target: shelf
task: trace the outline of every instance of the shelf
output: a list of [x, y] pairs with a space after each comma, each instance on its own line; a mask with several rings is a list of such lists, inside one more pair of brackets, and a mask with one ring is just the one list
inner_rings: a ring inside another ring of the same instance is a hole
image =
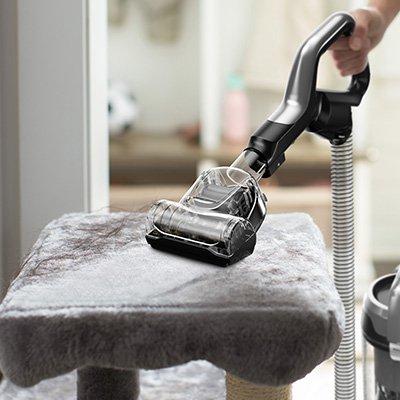
[[[232, 162], [244, 148], [246, 144], [240, 145], [234, 145], [222, 142], [218, 149], [211, 151], [202, 150], [200, 146], [188, 143], [176, 135], [157, 135], [129, 133], [123, 136], [111, 139], [110, 150], [111, 164], [116, 166], [119, 165], [132, 165], [136, 164], [147, 163], [152, 159], [158, 162], [173, 160], [179, 162], [195, 162], [205, 159], [213, 159], [219, 162]], [[292, 165], [328, 165], [330, 161], [330, 151], [328, 146], [321, 146], [310, 140], [299, 138], [295, 146], [292, 146], [287, 152], [287, 160]]]
[[[223, 142], [215, 151], [206, 151], [198, 145], [187, 142], [177, 135], [159, 135], [128, 133], [121, 137], [112, 138], [110, 144], [111, 181], [118, 184], [173, 183], [190, 183], [196, 175], [197, 162], [206, 159], [214, 160], [218, 165], [230, 165], [247, 144], [234, 145]], [[329, 146], [320, 145], [307, 134], [297, 140], [296, 144], [286, 151], [286, 161], [277, 175], [284, 180], [284, 171], [292, 171], [296, 174], [292, 177], [297, 180], [300, 172], [306, 176], [315, 175], [315, 179], [323, 180], [329, 177], [330, 151]]]

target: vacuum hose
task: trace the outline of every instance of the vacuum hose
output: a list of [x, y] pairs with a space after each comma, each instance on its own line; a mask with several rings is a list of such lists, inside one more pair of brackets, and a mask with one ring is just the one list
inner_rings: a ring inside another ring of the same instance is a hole
[[331, 151], [332, 156], [331, 169], [332, 201], [333, 247], [334, 281], [344, 306], [346, 323], [345, 330], [341, 344], [335, 355], [335, 400], [354, 400], [356, 396], [355, 346], [355, 277], [354, 254], [354, 216], [353, 193], [353, 151], [352, 136], [342, 145], [332, 144]]

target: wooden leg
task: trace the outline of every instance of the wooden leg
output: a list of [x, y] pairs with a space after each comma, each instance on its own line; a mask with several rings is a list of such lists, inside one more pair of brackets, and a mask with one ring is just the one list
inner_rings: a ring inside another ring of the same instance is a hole
[[107, 368], [87, 367], [78, 370], [77, 395], [77, 400], [111, 400], [115, 399], [122, 400], [137, 400], [139, 395], [139, 385], [138, 372], [134, 370], [122, 370]]
[[291, 385], [275, 387], [261, 385], [257, 385], [239, 378], [238, 378], [228, 373], [226, 375], [226, 400], [291, 400]]

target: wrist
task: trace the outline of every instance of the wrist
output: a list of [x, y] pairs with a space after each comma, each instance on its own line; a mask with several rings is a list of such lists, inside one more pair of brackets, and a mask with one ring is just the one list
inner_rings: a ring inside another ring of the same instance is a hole
[[370, 0], [368, 7], [365, 8], [376, 15], [376, 17], [380, 19], [383, 25], [385, 30], [386, 30], [396, 16], [400, 9], [400, 2], [397, 0], [388, 0], [384, 1], [380, 0]]

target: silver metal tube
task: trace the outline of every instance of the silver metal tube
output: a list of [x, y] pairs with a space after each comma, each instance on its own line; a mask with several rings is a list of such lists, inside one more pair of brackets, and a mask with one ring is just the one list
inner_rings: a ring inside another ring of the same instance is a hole
[[354, 215], [353, 192], [353, 151], [352, 138], [350, 137], [344, 145], [332, 145], [331, 183], [332, 187], [332, 213], [333, 235], [333, 259], [335, 284], [344, 305], [346, 320], [345, 332], [340, 346], [335, 355], [335, 400], [355, 400], [356, 396], [355, 342], [355, 277], [354, 254]]
[[293, 65], [283, 101], [278, 108], [268, 119], [275, 122], [285, 124], [295, 124], [305, 113], [310, 103], [312, 94], [315, 89], [315, 74], [318, 68], [319, 59], [323, 52], [327, 50], [329, 42], [338, 37], [346, 30], [350, 30], [350, 26], [354, 27], [355, 22], [352, 16], [343, 12], [339, 12], [331, 15], [319, 26], [314, 30], [298, 51]]

